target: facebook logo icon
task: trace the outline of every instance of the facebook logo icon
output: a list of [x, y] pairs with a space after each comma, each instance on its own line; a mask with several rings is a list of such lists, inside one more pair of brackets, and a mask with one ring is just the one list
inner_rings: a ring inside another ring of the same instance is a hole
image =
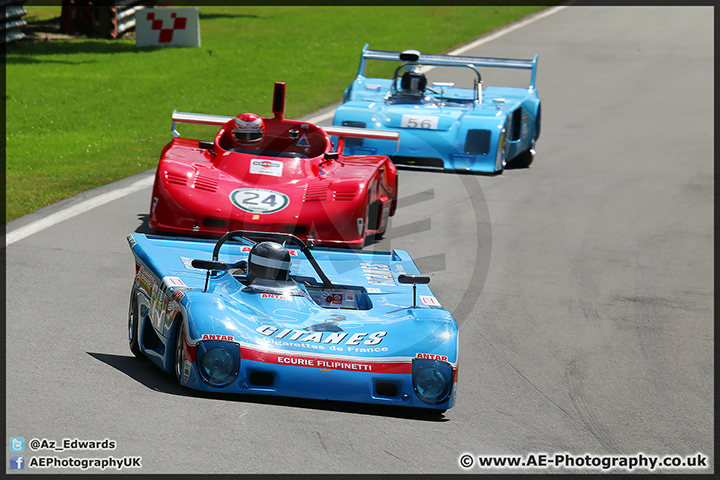
[[23, 470], [24, 468], [24, 456], [22, 455], [11, 455], [9, 460], [10, 464], [9, 466], [11, 470]]

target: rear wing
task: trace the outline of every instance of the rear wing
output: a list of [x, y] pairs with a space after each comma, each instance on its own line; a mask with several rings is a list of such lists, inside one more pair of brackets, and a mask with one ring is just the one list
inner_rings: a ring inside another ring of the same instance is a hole
[[[323, 125], [317, 125], [328, 134], [340, 137], [354, 137], [385, 140], [399, 140], [400, 135], [398, 131], [375, 130], [360, 128], [339, 126]], [[181, 123], [221, 126], [236, 117], [218, 115], [181, 112], [174, 110], [172, 114], [172, 134], [176, 137], [180, 136], [176, 129], [176, 122]]]
[[[396, 131], [376, 130], [360, 128], [327, 125], [317, 126], [328, 134], [340, 137], [353, 137], [384, 140], [392, 140], [399, 141], [400, 133]], [[222, 126], [236, 117], [210, 114], [205, 114], [182, 112], [174, 110], [172, 114], [172, 130], [171, 132], [174, 137], [179, 137], [180, 133], [176, 129], [176, 122], [181, 123]], [[273, 101], [273, 110], [274, 118], [283, 119], [285, 107], [285, 82], [276, 82], [275, 85]]]
[[370, 59], [376, 60], [397, 61], [415, 63], [430, 66], [445, 66], [449, 65], [458, 66], [502, 68], [521, 69], [531, 70], [531, 76], [529, 89], [534, 91], [538, 57], [537, 53], [532, 60], [483, 57], [461, 56], [437, 54], [423, 54], [416, 50], [406, 50], [402, 52], [369, 49], [369, 43], [363, 47], [358, 76], [365, 76], [366, 66], [366, 61]]

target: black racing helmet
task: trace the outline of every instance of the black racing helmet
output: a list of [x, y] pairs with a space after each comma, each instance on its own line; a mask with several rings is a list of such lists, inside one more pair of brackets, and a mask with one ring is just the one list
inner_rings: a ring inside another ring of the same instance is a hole
[[282, 245], [276, 242], [266, 241], [255, 244], [248, 255], [247, 276], [249, 282], [253, 281], [257, 278], [261, 279], [286, 281], [288, 277], [291, 265], [291, 258], [287, 249]]
[[425, 90], [427, 82], [426, 76], [418, 66], [416, 66], [404, 72], [401, 79], [401, 88], [403, 94], [415, 96], [422, 96]]

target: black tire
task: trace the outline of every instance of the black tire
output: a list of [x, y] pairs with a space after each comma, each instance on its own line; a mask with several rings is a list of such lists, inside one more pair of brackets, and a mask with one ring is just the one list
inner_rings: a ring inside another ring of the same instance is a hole
[[532, 163], [534, 159], [535, 153], [534, 148], [530, 148], [520, 154], [511, 161], [509, 167], [514, 168], [528, 168]]
[[174, 359], [174, 372], [177, 383], [182, 384], [182, 380], [184, 363], [183, 357], [184, 349], [184, 323], [180, 317], [175, 321], [179, 322], [176, 331], [176, 341], [174, 351], [175, 352]]
[[368, 237], [369, 223], [371, 215], [370, 192], [367, 192], [367, 197], [365, 215], [363, 219], [363, 232], [362, 234], [363, 238], [363, 242], [360, 244], [353, 247], [361, 249], [368, 245]]
[[131, 351], [136, 357], [141, 358], [143, 357], [139, 343], [139, 335], [138, 337], [140, 320], [139, 316], [137, 298], [135, 287], [134, 286], [131, 292], [128, 315], [128, 335], [129, 347]]
[[395, 183], [393, 193], [393, 197], [389, 213], [389, 217], [394, 216], [397, 208], [398, 198], [399, 178], [396, 174], [395, 181]]
[[541, 105], [538, 105], [535, 122], [535, 132], [529, 149], [523, 152], [511, 161], [509, 167], [512, 168], [528, 168], [533, 162], [535, 154], [535, 146], [540, 133], [541, 109]]
[[510, 131], [511, 125], [508, 118], [503, 129], [499, 143], [498, 147], [501, 152], [500, 169], [495, 172], [497, 174], [502, 174], [507, 165], [507, 153], [509, 145], [507, 141], [507, 137]]
[[427, 408], [421, 408], [422, 412], [421, 415], [426, 418], [431, 419], [436, 419], [443, 416], [447, 410], [448, 409], [440, 409], [442, 410]]

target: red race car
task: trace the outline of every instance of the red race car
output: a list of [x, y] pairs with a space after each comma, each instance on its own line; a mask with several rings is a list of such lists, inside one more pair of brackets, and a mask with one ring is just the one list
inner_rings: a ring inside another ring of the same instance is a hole
[[[235, 117], [177, 112], [173, 112], [173, 140], [163, 149], [156, 174], [149, 217], [149, 227], [157, 231], [216, 236], [235, 230], [286, 232], [319, 245], [363, 247], [368, 236], [380, 237], [386, 230], [389, 217], [395, 213], [398, 195], [397, 169], [387, 156], [343, 155], [346, 137], [399, 140], [398, 132], [334, 126], [319, 127], [307, 122], [284, 119], [286, 83], [276, 81], [273, 100], [273, 118], [262, 118], [248, 112]], [[175, 128], [175, 122], [222, 126], [213, 142], [180, 138]], [[330, 134], [339, 138], [335, 149]]]

